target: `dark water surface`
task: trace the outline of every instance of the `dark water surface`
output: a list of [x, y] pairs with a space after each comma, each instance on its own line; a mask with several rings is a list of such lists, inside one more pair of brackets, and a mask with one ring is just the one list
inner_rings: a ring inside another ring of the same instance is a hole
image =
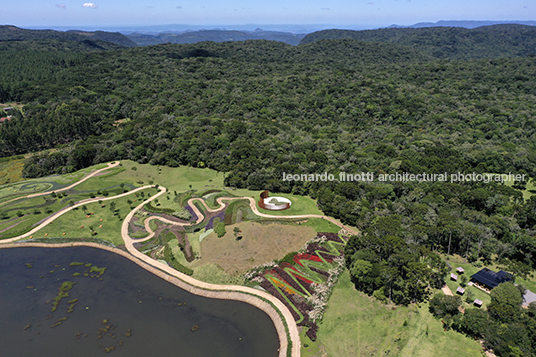
[[[148, 272], [127, 259], [107, 251], [86, 247], [65, 248], [22, 248], [0, 249], [0, 357], [47, 356], [187, 356], [276, 357], [279, 343], [275, 327], [266, 313], [246, 303], [204, 298], [189, 293]], [[52, 302], [64, 280], [77, 282], [69, 292], [69, 297], [62, 299], [56, 311], [51, 312]], [[100, 281], [95, 273], [83, 276], [90, 269], [84, 266], [70, 266], [70, 262], [81, 262], [107, 268]], [[72, 313], [67, 313], [69, 300], [79, 299]], [[50, 327], [65, 317], [69, 317], [56, 327]], [[108, 353], [103, 350], [114, 345], [115, 349]], [[78, 272], [82, 275], [75, 277], [71, 275]], [[196, 325], [200, 327], [195, 331], [191, 329]], [[129, 329], [132, 336], [127, 337]]]

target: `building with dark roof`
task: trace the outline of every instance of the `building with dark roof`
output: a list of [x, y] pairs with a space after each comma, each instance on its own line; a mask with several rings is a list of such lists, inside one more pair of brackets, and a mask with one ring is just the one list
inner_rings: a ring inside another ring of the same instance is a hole
[[498, 285], [502, 283], [507, 282], [514, 281], [514, 277], [513, 275], [502, 270], [498, 272], [495, 272], [487, 268], [485, 268], [471, 276], [471, 280], [480, 285], [490, 290], [494, 288]]

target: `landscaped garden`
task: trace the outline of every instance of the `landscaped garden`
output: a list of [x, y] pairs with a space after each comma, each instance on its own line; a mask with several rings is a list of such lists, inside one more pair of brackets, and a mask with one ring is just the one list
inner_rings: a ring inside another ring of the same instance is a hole
[[[0, 197], [4, 203], [0, 207], [4, 219], [0, 219], [0, 239], [16, 236], [29, 231], [59, 211], [69, 210], [24, 240], [44, 242], [90, 241], [117, 246], [124, 244], [121, 234], [124, 219], [136, 206], [159, 192], [159, 185], [166, 187], [167, 192], [142, 207], [129, 222], [128, 231], [131, 238], [138, 241], [134, 247], [156, 260], [164, 261], [173, 268], [200, 280], [215, 283], [252, 285], [267, 291], [279, 299], [289, 308], [298, 324], [305, 327], [309, 338], [315, 339], [318, 328], [316, 322], [320, 321], [332, 288], [343, 268], [342, 253], [346, 238], [338, 235], [340, 227], [322, 218], [269, 218], [256, 216], [248, 200], [240, 199], [236, 191], [224, 190], [222, 176], [213, 171], [188, 168], [158, 168], [126, 161], [67, 190], [61, 190], [88, 175], [92, 170], [8, 185], [0, 188]], [[306, 197], [283, 195], [293, 201], [292, 208], [283, 212], [265, 211], [269, 214], [284, 215], [321, 214], [314, 201]], [[77, 202], [89, 199], [94, 200], [71, 209]], [[193, 208], [198, 208], [202, 215], [200, 223], [194, 223], [199, 219]], [[258, 198], [258, 192], [250, 191], [245, 195]], [[222, 197], [238, 199], [224, 200], [222, 207], [217, 200]], [[132, 191], [144, 185], [153, 185], [142, 190]], [[38, 194], [31, 197], [21, 197], [29, 194]], [[155, 236], [146, 240], [152, 232]], [[207, 210], [203, 202], [212, 210]]]

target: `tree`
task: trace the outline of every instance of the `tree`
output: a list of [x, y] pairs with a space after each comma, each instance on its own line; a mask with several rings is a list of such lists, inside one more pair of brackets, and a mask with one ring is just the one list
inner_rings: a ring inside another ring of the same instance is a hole
[[489, 324], [489, 320], [488, 313], [484, 310], [477, 308], [467, 308], [462, 318], [461, 323], [461, 327], [464, 332], [470, 336], [482, 338]]
[[215, 231], [218, 237], [221, 237], [225, 235], [226, 233], [225, 227], [225, 223], [223, 222], [219, 222], [214, 228]]
[[437, 317], [444, 317], [451, 316], [455, 315], [459, 313], [458, 309], [462, 302], [460, 296], [454, 296], [446, 295], [442, 293], [438, 293], [430, 300], [429, 305], [429, 309], [432, 314]]
[[491, 302], [488, 306], [488, 311], [491, 317], [496, 320], [503, 323], [515, 321], [519, 319], [521, 312], [521, 306], [523, 302], [523, 297], [519, 289], [511, 282], [509, 282], [500, 284], [491, 291]]

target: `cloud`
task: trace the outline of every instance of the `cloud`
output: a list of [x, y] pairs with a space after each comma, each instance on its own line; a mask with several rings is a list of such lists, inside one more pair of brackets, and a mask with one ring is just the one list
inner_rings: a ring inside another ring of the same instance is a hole
[[321, 10], [332, 10], [329, 8], [321, 8]]
[[56, 7], [60, 8], [65, 10], [66, 8], [66, 4], [65, 6], [62, 2], [62, 4], [56, 4]]
[[95, 9], [99, 7], [94, 3], [84, 3], [82, 6], [82, 7], [86, 8]]
[[182, 6], [179, 5], [175, 7], [178, 9], [182, 9]]

